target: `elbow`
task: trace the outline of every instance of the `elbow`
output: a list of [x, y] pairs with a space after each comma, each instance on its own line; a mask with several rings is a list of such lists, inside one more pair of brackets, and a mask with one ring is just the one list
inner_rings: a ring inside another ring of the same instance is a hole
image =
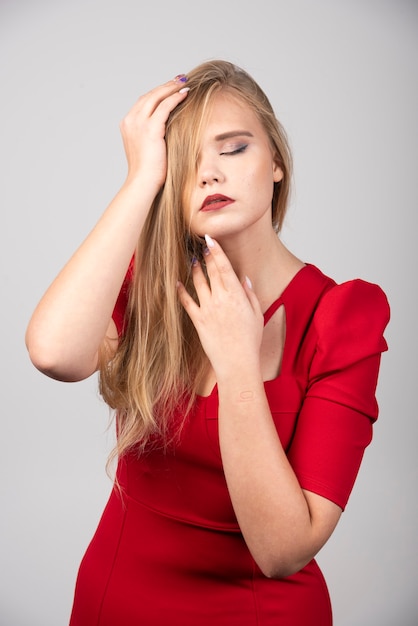
[[61, 361], [56, 357], [52, 351], [45, 350], [41, 346], [29, 344], [27, 343], [28, 354], [30, 360], [36, 369], [45, 375], [56, 380], [67, 381], [71, 381], [72, 379], [66, 371]]
[[57, 351], [55, 347], [44, 340], [29, 326], [26, 332], [25, 338], [25, 342], [29, 358], [33, 365], [42, 373], [52, 378], [57, 377], [53, 374], [58, 372], [59, 361], [56, 354]]
[[58, 345], [50, 344], [35, 337], [29, 332], [25, 336], [25, 341], [28, 352], [29, 358], [35, 368], [48, 377], [63, 382], [75, 382], [83, 380], [87, 378], [96, 370], [95, 366], [90, 366], [83, 365], [83, 359], [74, 358], [70, 359], [65, 355], [65, 351]]
[[282, 579], [291, 576], [296, 573], [302, 569], [304, 565], [300, 566], [289, 564], [279, 563], [277, 564], [273, 564], [269, 567], [260, 568], [264, 576], [270, 579]]
[[280, 579], [285, 578], [297, 573], [311, 561], [313, 557], [311, 556], [303, 558], [299, 558], [295, 555], [270, 555], [266, 558], [256, 559], [257, 564], [264, 576], [270, 579]]
[[53, 369], [53, 360], [49, 350], [47, 350], [45, 346], [31, 333], [30, 329], [28, 329], [25, 336], [25, 343], [29, 358], [31, 362], [38, 370], [47, 375], [49, 371]]

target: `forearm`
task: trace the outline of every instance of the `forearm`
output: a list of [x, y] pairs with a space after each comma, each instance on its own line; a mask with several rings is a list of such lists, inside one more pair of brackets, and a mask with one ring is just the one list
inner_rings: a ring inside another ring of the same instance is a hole
[[297, 571], [313, 558], [331, 532], [324, 534], [324, 529], [318, 526], [303, 492], [282, 448], [268, 405], [261, 376], [256, 371], [247, 373], [239, 372], [218, 382], [219, 398], [219, 434], [224, 470], [233, 506], [246, 542], [255, 560], [266, 575], [272, 577], [281, 577]]
[[93, 229], [47, 290], [34, 312], [27, 329], [26, 341], [30, 356], [35, 365], [47, 375], [64, 380], [78, 380], [86, 377], [96, 370], [99, 348], [106, 334], [115, 302], [134, 251], [143, 225], [155, 194], [153, 190], [148, 190], [139, 180], [124, 185]]

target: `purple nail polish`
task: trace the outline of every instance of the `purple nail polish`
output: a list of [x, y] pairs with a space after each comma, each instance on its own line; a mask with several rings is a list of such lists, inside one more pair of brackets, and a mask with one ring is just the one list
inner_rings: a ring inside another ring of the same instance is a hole
[[187, 82], [188, 79], [186, 75], [184, 74], [180, 74], [175, 77], [174, 81], [178, 82], [183, 83]]

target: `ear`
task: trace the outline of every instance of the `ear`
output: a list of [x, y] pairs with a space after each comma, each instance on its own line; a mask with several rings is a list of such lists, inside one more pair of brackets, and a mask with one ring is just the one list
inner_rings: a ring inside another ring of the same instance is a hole
[[274, 159], [273, 164], [273, 179], [276, 183], [281, 181], [282, 180], [284, 175], [280, 165], [279, 164], [277, 160], [278, 159]]

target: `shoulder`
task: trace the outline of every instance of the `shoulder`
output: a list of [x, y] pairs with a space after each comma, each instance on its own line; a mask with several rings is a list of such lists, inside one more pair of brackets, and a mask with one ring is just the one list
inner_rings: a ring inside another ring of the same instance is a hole
[[379, 354], [388, 349], [383, 334], [390, 318], [390, 308], [386, 295], [379, 285], [358, 278], [339, 284], [334, 283], [322, 296], [315, 311], [313, 319], [313, 328], [316, 334], [316, 346], [317, 356], [322, 355], [330, 369], [338, 368], [371, 355]]
[[355, 279], [340, 284], [336, 284], [323, 295], [318, 305], [314, 318], [316, 328], [321, 332], [328, 331], [336, 331], [340, 334], [347, 333], [351, 336], [355, 333], [373, 332], [377, 334], [383, 332], [390, 319], [390, 308], [386, 295], [379, 285], [368, 282], [361, 279]]
[[312, 264], [307, 264], [297, 276], [298, 280], [298, 292], [315, 290], [318, 294], [316, 318], [320, 319], [329, 315], [333, 316], [338, 313], [344, 314], [347, 306], [354, 312], [356, 311], [360, 314], [367, 315], [371, 312], [380, 313], [388, 321], [390, 314], [389, 304], [386, 295], [379, 285], [357, 278], [339, 284], [332, 278], [323, 273], [318, 267]]

